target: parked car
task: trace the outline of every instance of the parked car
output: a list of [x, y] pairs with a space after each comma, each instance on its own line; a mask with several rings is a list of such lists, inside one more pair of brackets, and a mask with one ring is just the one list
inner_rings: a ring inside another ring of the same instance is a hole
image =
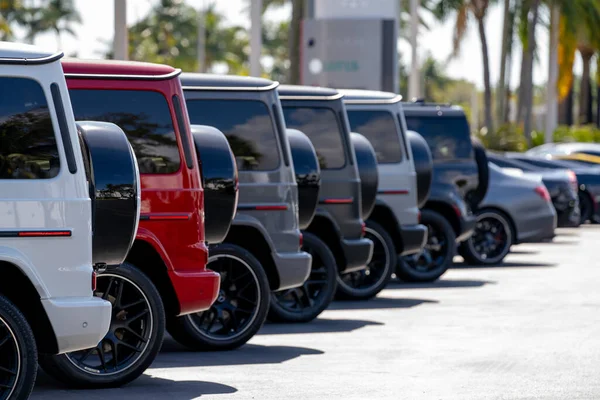
[[423, 252], [413, 256], [404, 257], [399, 265], [397, 276], [407, 281], [432, 281], [438, 279], [451, 265], [457, 244], [466, 240], [472, 235], [477, 220], [474, 214], [487, 192], [489, 177], [488, 164], [484, 147], [476, 140], [471, 138], [469, 126], [463, 110], [456, 106], [418, 102], [402, 103], [408, 129], [421, 135], [428, 143], [433, 159], [433, 179], [430, 197], [421, 210], [421, 223], [428, 227], [428, 240]]
[[271, 297], [303, 285], [309, 276], [312, 257], [302, 250], [302, 235], [299, 229], [298, 202], [298, 189], [275, 82], [257, 78], [196, 74], [183, 74], [182, 78], [188, 110], [192, 123], [213, 126], [225, 134], [234, 153], [239, 171], [239, 202], [233, 224], [223, 243], [211, 248], [210, 268], [222, 274], [223, 291], [220, 298], [208, 312], [196, 314], [183, 319], [182, 323], [195, 328], [177, 334], [181, 341], [189, 343], [190, 347], [202, 349], [231, 349], [243, 345], [260, 329], [269, 311]]
[[584, 223], [589, 221], [594, 222], [600, 222], [600, 209], [599, 205], [600, 199], [600, 167], [583, 165], [574, 161], [564, 160], [545, 159], [540, 157], [528, 156], [521, 153], [504, 153], [508, 158], [517, 160], [538, 168], [549, 169], [568, 169], [574, 172], [578, 183], [578, 193], [580, 213], [580, 222]]
[[[113, 124], [93, 122], [75, 122], [60, 61], [63, 53], [51, 54], [32, 46], [0, 42], [0, 84], [4, 94], [0, 99], [0, 216], [2, 223], [0, 235], [0, 399], [27, 399], [33, 388], [38, 368], [38, 354], [53, 355], [81, 350], [97, 344], [109, 329], [111, 311], [110, 302], [92, 295], [96, 284], [96, 273], [113, 269], [122, 262], [131, 246], [139, 221], [140, 199], [139, 176], [133, 152], [122, 130]], [[109, 152], [111, 163], [106, 163]]]
[[[305, 231], [320, 239], [332, 253], [335, 259], [337, 268], [337, 289], [328, 285], [323, 285], [323, 290], [329, 291], [334, 290], [341, 299], [359, 299], [364, 297], [365, 289], [377, 282], [382, 271], [372, 270], [373, 274], [367, 275], [369, 261], [373, 253], [373, 242], [365, 236], [365, 220], [372, 209], [376, 193], [369, 194], [370, 198], [362, 198], [368, 187], [377, 186], [376, 175], [362, 176], [369, 181], [361, 182], [361, 175], [341, 93], [333, 89], [304, 86], [281, 85], [278, 89], [287, 127], [302, 131], [309, 137], [315, 148], [319, 159], [321, 172], [321, 185], [319, 205], [313, 220]], [[290, 310], [293, 300], [289, 295], [274, 298], [273, 316], [277, 319], [286, 318], [280, 309]]]
[[523, 162], [494, 154], [490, 153], [488, 155], [490, 162], [502, 168], [510, 168], [520, 170], [526, 174], [541, 175], [544, 184], [548, 190], [557, 213], [559, 227], [575, 227], [580, 225], [580, 213], [578, 193], [578, 184], [576, 176], [571, 170], [561, 169], [556, 170], [542, 169]]
[[[365, 290], [365, 297], [372, 297], [383, 289], [395, 271], [399, 257], [419, 253], [423, 250], [427, 239], [427, 227], [419, 223], [419, 203], [424, 204], [428, 199], [418, 197], [417, 178], [412, 151], [406, 137], [406, 126], [400, 102], [402, 97], [393, 93], [361, 90], [343, 90], [344, 102], [346, 106], [351, 129], [364, 135], [371, 143], [375, 149], [378, 163], [379, 185], [375, 209], [366, 222], [366, 237], [373, 241], [375, 246], [374, 255], [369, 264], [369, 270], [382, 270], [376, 276], [378, 280]], [[429, 169], [423, 172], [430, 177], [432, 166], [429, 161]], [[426, 186], [420, 191], [429, 194], [430, 187]]]
[[96, 295], [112, 301], [113, 315], [109, 332], [95, 347], [82, 351], [42, 358], [40, 362], [45, 372], [71, 386], [104, 388], [123, 385], [138, 377], [148, 368], [160, 350], [167, 320], [172, 321], [175, 317], [208, 309], [219, 294], [219, 274], [206, 269], [208, 253], [204, 235], [203, 194], [197, 159], [178, 75], [180, 71], [168, 66], [133, 62], [68, 60], [62, 62], [76, 119], [92, 119], [115, 122], [122, 127], [135, 151], [141, 175], [142, 193], [141, 220], [133, 246], [124, 263], [116, 270], [99, 275]]
[[507, 173], [491, 162], [489, 166], [490, 176], [489, 187], [486, 196], [476, 212], [477, 222], [472, 236], [460, 245], [458, 251], [467, 263], [479, 265], [491, 265], [500, 263], [509, 253], [512, 245], [516, 245], [521, 243], [546, 241], [553, 238], [557, 222], [557, 216], [547, 189], [542, 182], [542, 176], [517, 176], [513, 174]]
[[597, 166], [600, 162], [600, 144], [594, 143], [581, 143], [549, 143], [535, 147], [525, 152], [525, 155], [541, 157], [552, 159], [569, 160], [584, 165], [588, 165]]

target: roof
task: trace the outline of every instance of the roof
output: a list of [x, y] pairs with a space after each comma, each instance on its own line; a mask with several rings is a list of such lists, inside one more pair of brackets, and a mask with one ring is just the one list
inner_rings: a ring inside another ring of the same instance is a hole
[[351, 89], [344, 89], [338, 91], [344, 95], [344, 102], [351, 104], [391, 104], [399, 102], [402, 100], [402, 96], [391, 92], [365, 90]]
[[289, 99], [300, 100], [334, 100], [342, 98], [343, 95], [338, 91], [334, 89], [321, 87], [294, 85], [280, 85], [278, 88], [279, 97], [283, 100]]
[[59, 59], [64, 55], [61, 53], [53, 53], [42, 50], [36, 46], [24, 44], [8, 42], [0, 42], [0, 63], [23, 64], [39, 64], [48, 63]]
[[184, 73], [179, 77], [185, 90], [220, 90], [243, 91], [262, 91], [275, 89], [279, 83], [277, 82], [262, 78], [240, 76], [212, 74], [190, 73]]
[[69, 58], [65, 58], [62, 62], [64, 72], [67, 78], [85, 77], [121, 79], [145, 79], [158, 80], [169, 79], [177, 76], [181, 71], [170, 66], [158, 64], [130, 61], [108, 60], [84, 60]]

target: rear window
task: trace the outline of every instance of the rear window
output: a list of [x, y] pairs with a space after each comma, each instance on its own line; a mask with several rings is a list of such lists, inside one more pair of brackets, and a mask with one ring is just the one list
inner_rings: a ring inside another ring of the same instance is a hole
[[328, 108], [288, 107], [284, 107], [283, 110], [287, 127], [300, 130], [308, 136], [316, 150], [321, 169], [336, 169], [344, 167], [345, 163], [345, 153], [342, 138], [342, 134], [338, 120], [334, 111]]
[[348, 116], [352, 131], [362, 134], [370, 141], [376, 152], [378, 163], [397, 163], [402, 161], [402, 150], [394, 117], [391, 113], [384, 111], [352, 111], [348, 110]]
[[161, 93], [150, 91], [106, 90], [70, 89], [70, 96], [76, 120], [88, 120], [110, 122], [119, 126], [126, 134], [135, 152], [139, 165], [140, 173], [155, 174], [164, 174], [173, 173], [179, 170], [181, 161], [176, 137], [168, 103], [165, 97]]
[[444, 160], [472, 158], [472, 146], [470, 136], [468, 123], [464, 117], [416, 117], [406, 115], [406, 121], [408, 129], [416, 132], [423, 136], [429, 145], [431, 150], [433, 159]]
[[265, 171], [277, 169], [279, 165], [279, 150], [272, 118], [265, 103], [255, 100], [205, 100], [191, 99], [186, 101], [188, 112], [192, 124], [212, 126], [222, 131], [226, 136], [234, 154], [239, 169], [249, 171]]
[[60, 168], [58, 149], [46, 98], [42, 88], [35, 80], [24, 78], [14, 78], [2, 77], [0, 81], [0, 179], [49, 179], [58, 175]]

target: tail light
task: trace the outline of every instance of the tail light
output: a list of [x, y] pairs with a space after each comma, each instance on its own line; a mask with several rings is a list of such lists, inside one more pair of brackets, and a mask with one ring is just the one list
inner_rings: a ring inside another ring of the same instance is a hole
[[551, 201], [551, 197], [546, 187], [544, 186], [539, 186], [535, 188], [535, 191], [544, 201], [549, 202]]
[[572, 170], [568, 170], [567, 172], [569, 177], [569, 179], [572, 189], [576, 192], [578, 192], [578, 182], [576, 174]]
[[366, 224], [363, 222], [362, 221], [361, 228], [361, 237], [364, 237], [366, 234]]
[[95, 292], [97, 287], [97, 275], [95, 271], [92, 272], [92, 276], [91, 283], [92, 291]]
[[302, 248], [303, 244], [303, 235], [301, 232], [299, 235], [299, 248]]
[[456, 205], [454, 205], [452, 206], [454, 211], [458, 218], [459, 216], [459, 219], [462, 215], [460, 208]]
[[421, 212], [419, 209], [418, 216], [418, 223], [422, 222], [421, 221]]

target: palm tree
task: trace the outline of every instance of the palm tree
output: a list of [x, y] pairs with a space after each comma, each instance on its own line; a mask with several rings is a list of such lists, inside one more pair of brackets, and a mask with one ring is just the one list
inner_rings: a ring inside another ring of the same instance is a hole
[[19, 0], [2, 0], [0, 3], [0, 40], [5, 41], [13, 38], [13, 34], [12, 25], [15, 23], [22, 25], [24, 10], [23, 3]]
[[514, 23], [514, 14], [512, 10], [512, 0], [503, 0], [503, 12], [504, 10], [500, 64], [500, 75], [496, 91], [496, 98], [497, 120], [501, 125], [505, 120], [506, 111], [507, 83], [507, 70], [509, 59], [510, 50], [512, 46], [512, 26]]
[[496, 2], [496, 0], [435, 0], [433, 10], [436, 17], [440, 20], [445, 20], [451, 15], [455, 15], [454, 46], [453, 56], [457, 55], [460, 49], [460, 45], [467, 30], [469, 19], [471, 15], [476, 19], [478, 27], [479, 38], [481, 43], [481, 51], [483, 63], [483, 71], [485, 114], [485, 124], [489, 132], [493, 130], [492, 107], [492, 92], [490, 78], [490, 68], [487, 38], [485, 30], [485, 19], [490, 5]]
[[61, 34], [66, 33], [75, 36], [72, 26], [74, 23], [79, 24], [82, 22], [80, 15], [75, 6], [73, 0], [49, 0], [42, 5], [39, 20], [38, 19], [37, 33], [42, 33], [46, 31], [54, 32], [56, 36], [58, 49], [62, 48]]

